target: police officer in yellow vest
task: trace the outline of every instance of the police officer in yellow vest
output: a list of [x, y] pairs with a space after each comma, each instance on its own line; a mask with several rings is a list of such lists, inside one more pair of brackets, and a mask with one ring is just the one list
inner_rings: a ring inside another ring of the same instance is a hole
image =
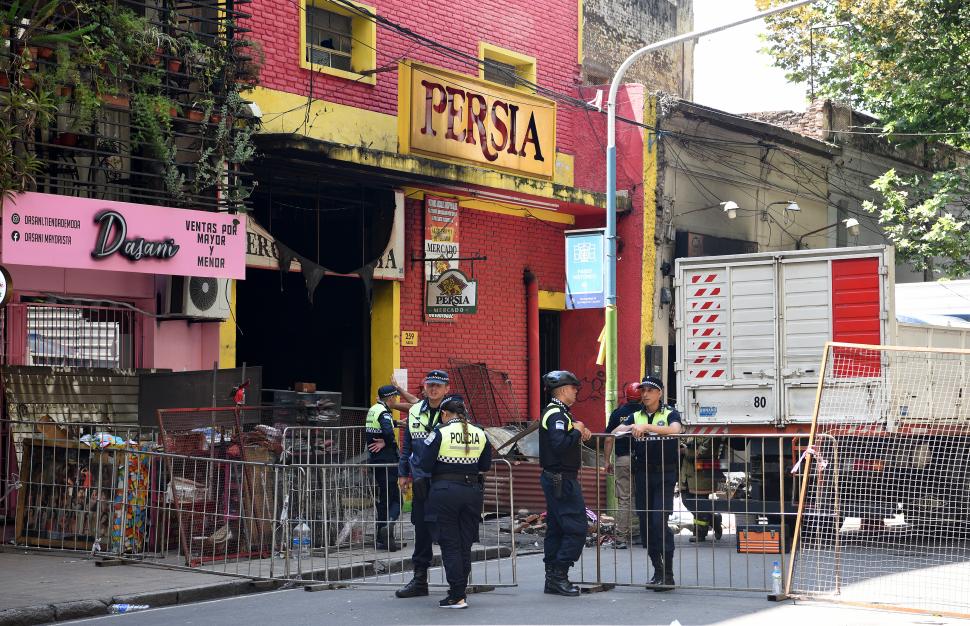
[[578, 597], [580, 590], [568, 581], [568, 570], [582, 554], [587, 532], [586, 508], [577, 474], [581, 466], [581, 442], [589, 440], [591, 433], [582, 422], [573, 419], [569, 409], [576, 401], [580, 384], [575, 375], [567, 371], [552, 371], [543, 376], [543, 383], [553, 397], [542, 413], [539, 432], [540, 463], [542, 467], [540, 481], [545, 497], [547, 509], [547, 527], [544, 542], [544, 560], [546, 568], [544, 593]]
[[674, 586], [673, 565], [674, 541], [673, 534], [667, 524], [667, 519], [673, 511], [674, 488], [678, 477], [678, 440], [673, 436], [683, 431], [679, 412], [662, 404], [664, 385], [658, 377], [646, 376], [640, 384], [641, 400], [644, 408], [631, 416], [627, 422], [637, 440], [633, 446], [633, 471], [636, 483], [635, 490], [635, 500], [640, 523], [641, 540], [648, 551], [654, 570], [653, 576], [648, 584], [654, 586], [654, 591], [670, 591]]
[[405, 586], [395, 592], [398, 598], [408, 598], [429, 595], [427, 573], [432, 561], [432, 539], [430, 529], [425, 520], [425, 502], [430, 486], [430, 476], [420, 468], [420, 464], [427, 437], [440, 422], [440, 404], [449, 391], [449, 374], [442, 370], [431, 370], [424, 380], [424, 400], [416, 403], [410, 407], [402, 439], [402, 447], [398, 469], [399, 483], [403, 487], [408, 481], [413, 483], [411, 520], [415, 531], [415, 543], [412, 557], [413, 577]]
[[466, 589], [471, 569], [471, 550], [473, 543], [479, 539], [479, 528], [483, 503], [483, 473], [490, 469], [492, 454], [484, 430], [470, 423], [462, 397], [452, 394], [441, 402], [442, 423], [427, 438], [421, 461], [421, 469], [431, 476], [432, 484], [425, 510], [426, 520], [431, 526], [432, 534], [440, 545], [442, 560], [449, 585], [448, 595], [438, 603], [441, 608], [467, 608]]
[[400, 512], [400, 495], [397, 470], [398, 452], [392, 417], [387, 405], [388, 401], [398, 395], [397, 389], [389, 384], [378, 388], [378, 402], [372, 406], [368, 412], [365, 427], [365, 433], [368, 452], [368, 463], [382, 466], [372, 468], [376, 493], [376, 526], [375, 531], [377, 548], [397, 552], [400, 548], [395, 539], [393, 522], [398, 519]]

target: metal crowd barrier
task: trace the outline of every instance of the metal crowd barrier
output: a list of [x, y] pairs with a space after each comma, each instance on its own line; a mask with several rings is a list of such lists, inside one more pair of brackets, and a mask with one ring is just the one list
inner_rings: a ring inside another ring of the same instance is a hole
[[[672, 437], [677, 441], [676, 457], [647, 457], [645, 467], [624, 466], [614, 471], [614, 481], [629, 480], [631, 496], [625, 503], [617, 502], [617, 508], [609, 508], [602, 497], [597, 476], [597, 489], [585, 499], [591, 514], [587, 547], [574, 570], [574, 578], [591, 587], [644, 586], [654, 573], [646, 546], [651, 538], [640, 536], [640, 517], [658, 516], [671, 533], [658, 539], [661, 553], [673, 553], [674, 573], [677, 588], [742, 591], [771, 591], [773, 563], [778, 561], [782, 577], [786, 575], [796, 517], [801, 468], [796, 466], [808, 443], [808, 436], [797, 434], [733, 435], [683, 434]], [[612, 435], [594, 435], [587, 445], [595, 452], [596, 466], [605, 466], [604, 443]], [[652, 502], [637, 502], [636, 490], [644, 486], [650, 491], [651, 472], [660, 496]], [[692, 465], [696, 479], [687, 481], [686, 463]], [[657, 477], [666, 470], [674, 479], [665, 481]], [[707, 532], [703, 542], [697, 539], [705, 528]], [[617, 548], [623, 542], [627, 548]]]
[[[56, 424], [37, 422], [2, 422], [4, 460], [1, 485], [4, 541], [23, 547], [76, 551], [168, 567], [252, 578], [362, 585], [402, 585], [410, 578], [414, 531], [409, 519], [409, 502], [402, 493], [400, 518], [392, 522], [401, 550], [391, 552], [377, 548], [377, 526], [388, 515], [377, 512], [375, 473], [395, 470], [397, 465], [373, 465], [361, 462], [359, 453], [341, 462], [364, 445], [363, 427], [297, 427], [285, 429], [280, 463], [255, 461], [266, 449], [235, 440], [217, 430], [192, 434], [195, 453], [174, 454], [159, 450], [157, 429], [101, 424]], [[514, 528], [508, 512], [514, 512], [511, 465], [498, 458], [489, 475], [480, 540], [473, 549], [475, 585], [510, 586], [516, 585]], [[443, 571], [435, 584], [445, 585]]]

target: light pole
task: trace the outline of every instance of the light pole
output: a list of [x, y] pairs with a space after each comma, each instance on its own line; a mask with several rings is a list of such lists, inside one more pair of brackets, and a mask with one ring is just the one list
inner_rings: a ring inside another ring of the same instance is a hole
[[610, 414], [616, 406], [617, 359], [616, 274], [616, 99], [620, 83], [625, 73], [636, 59], [647, 53], [706, 35], [711, 34], [811, 3], [819, 0], [799, 0], [726, 24], [708, 29], [691, 32], [648, 45], [632, 53], [619, 67], [611, 82], [607, 104], [607, 178], [606, 182], [607, 198], [606, 250], [607, 258], [607, 291], [605, 300], [606, 386], [606, 415]]

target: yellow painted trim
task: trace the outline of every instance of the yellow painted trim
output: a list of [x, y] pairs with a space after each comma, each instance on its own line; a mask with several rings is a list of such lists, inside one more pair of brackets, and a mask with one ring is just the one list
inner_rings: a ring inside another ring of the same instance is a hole
[[422, 189], [404, 187], [405, 197], [412, 199], [423, 200], [427, 193], [439, 197], [458, 199], [460, 207], [486, 212], [536, 219], [547, 222], [571, 225], [575, 223], [575, 216], [550, 210], [515, 205], [514, 202], [500, 202], [468, 197], [457, 194], [444, 193], [436, 191], [432, 192], [426, 192]]
[[567, 154], [557, 152], [554, 173], [553, 182], [559, 184], [571, 187], [574, 186], [574, 175], [575, 171], [574, 156]]
[[378, 387], [388, 384], [395, 369], [400, 368], [401, 347], [400, 342], [400, 322], [401, 284], [397, 281], [375, 281], [373, 291], [373, 307], [371, 318], [371, 401], [376, 397]]
[[298, 133], [314, 139], [344, 145], [366, 145], [372, 149], [384, 152], [396, 152], [398, 148], [397, 120], [394, 116], [317, 99], [309, 103], [309, 124], [305, 125], [308, 101], [305, 95], [296, 94], [257, 87], [246, 96], [258, 105], [263, 114], [260, 133]]
[[398, 153], [403, 154], [410, 154], [410, 136], [411, 104], [410, 89], [412, 74], [410, 63], [403, 61], [398, 64], [398, 100], [397, 135]]
[[578, 41], [578, 45], [577, 60], [579, 64], [583, 64], [584, 60], [584, 44], [583, 40], [584, 34], [584, 0], [578, 0], [578, 15], [577, 19]]
[[[360, 71], [376, 69], [376, 34], [377, 26], [375, 22], [355, 13], [345, 6], [330, 0], [299, 0], [299, 32], [300, 36], [299, 63], [301, 68], [342, 78], [353, 81], [372, 85], [376, 84], [377, 74], [361, 75]], [[352, 35], [351, 66], [354, 71], [347, 71], [332, 67], [312, 64], [306, 58], [306, 7], [308, 3], [312, 6], [335, 13], [351, 17]], [[376, 7], [348, 0], [352, 4], [376, 15]]]
[[[480, 40], [478, 57], [483, 60], [492, 60], [514, 66], [518, 75], [522, 78], [534, 84], [537, 80], [537, 61], [535, 57], [497, 46]], [[535, 91], [524, 85], [518, 85], [513, 88], [530, 92]], [[479, 68], [479, 78], [484, 79], [485, 69], [483, 63]]]
[[561, 311], [565, 310], [565, 292], [539, 290], [538, 295], [538, 304], [540, 310], [550, 310]]
[[219, 328], [219, 365], [220, 369], [230, 369], [236, 367], [236, 349], [237, 327], [235, 317], [237, 309], [236, 306], [237, 284], [237, 280], [230, 280], [230, 298], [229, 302], [231, 314], [228, 319], [221, 322]]
[[[643, 356], [645, 346], [653, 344], [654, 339], [654, 316], [656, 297], [656, 272], [657, 250], [655, 240], [657, 198], [656, 194], [657, 182], [657, 139], [654, 131], [643, 129], [643, 238], [641, 276], [641, 318], [640, 338], [641, 348], [639, 354]], [[656, 100], [653, 96], [648, 96], [644, 104], [643, 124], [655, 127], [657, 119]], [[641, 378], [645, 373], [645, 361], [640, 357]]]

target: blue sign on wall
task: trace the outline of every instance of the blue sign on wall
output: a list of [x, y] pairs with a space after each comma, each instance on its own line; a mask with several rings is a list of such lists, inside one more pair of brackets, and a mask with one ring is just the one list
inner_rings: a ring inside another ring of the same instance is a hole
[[566, 232], [566, 309], [603, 308], [605, 301], [605, 234], [604, 229], [587, 230]]

